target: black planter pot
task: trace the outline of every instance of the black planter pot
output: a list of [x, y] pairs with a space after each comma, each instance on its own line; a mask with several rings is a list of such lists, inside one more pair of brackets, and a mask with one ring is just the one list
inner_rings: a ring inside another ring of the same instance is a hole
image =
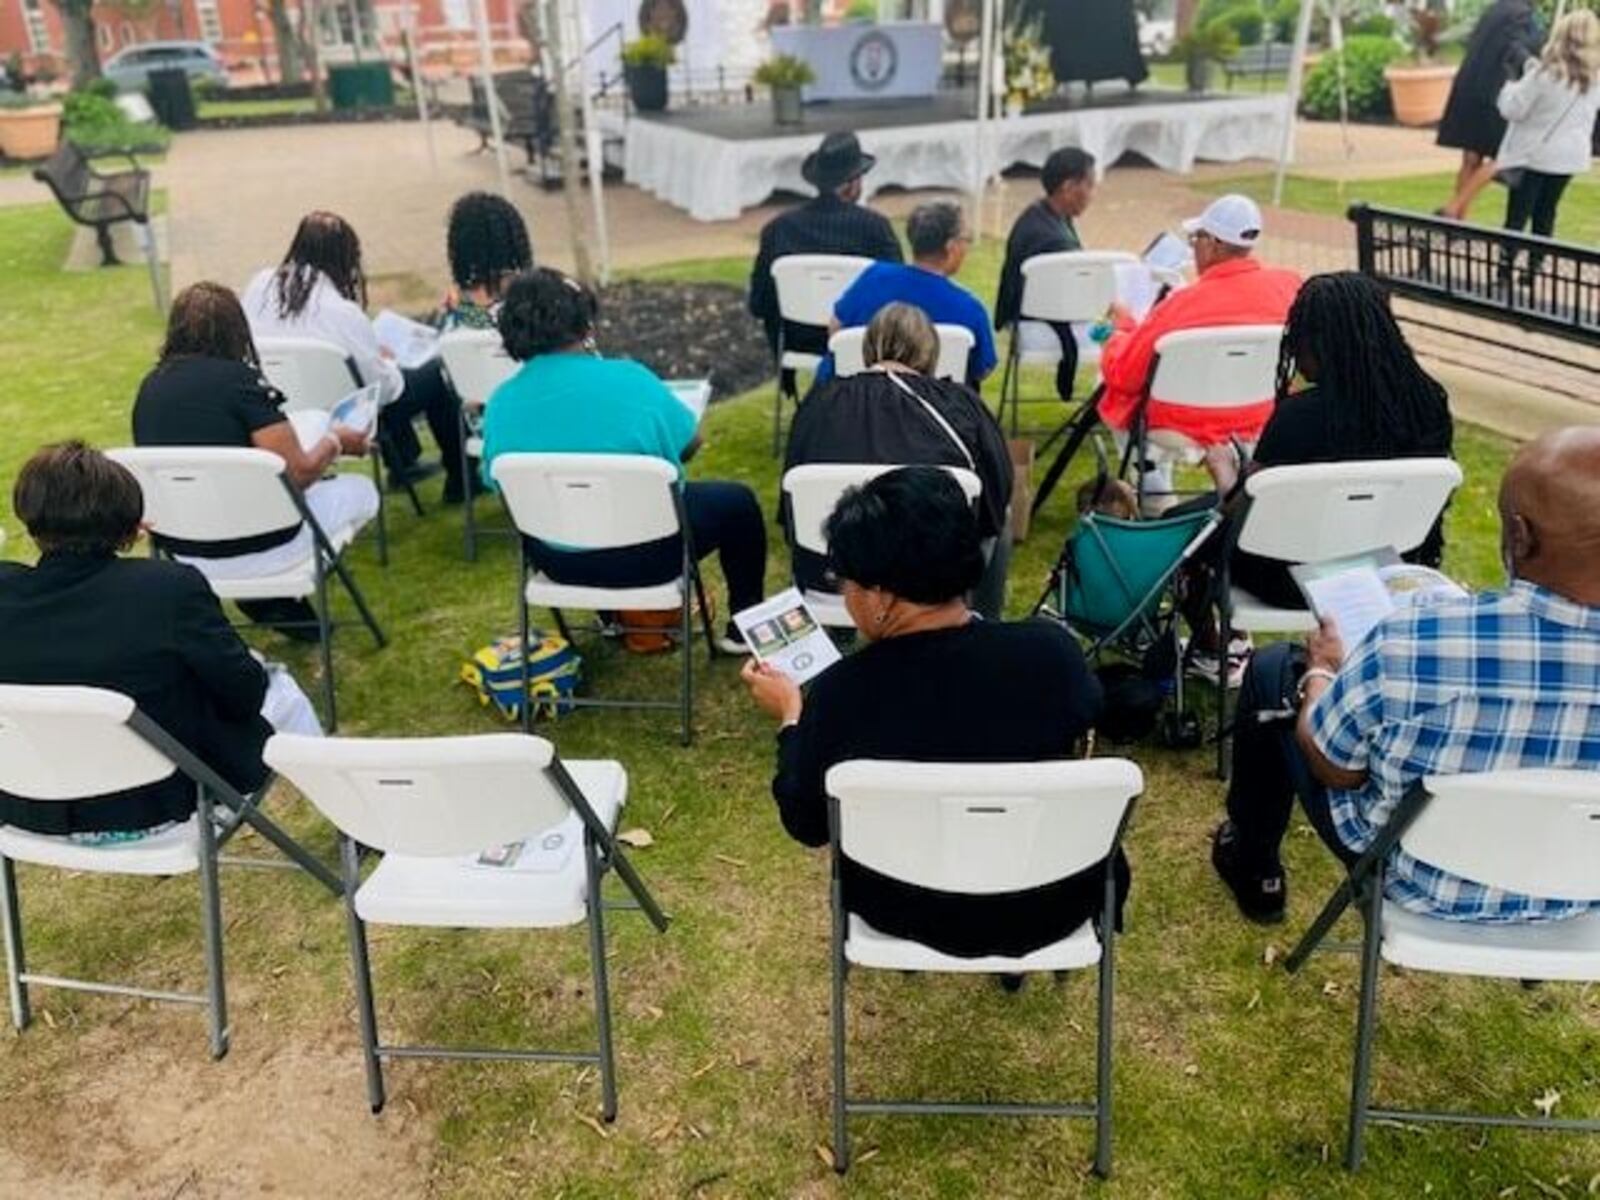
[[658, 112], [667, 109], [669, 96], [667, 71], [665, 67], [653, 66], [629, 66], [624, 69], [631, 99], [636, 109], [645, 112]]

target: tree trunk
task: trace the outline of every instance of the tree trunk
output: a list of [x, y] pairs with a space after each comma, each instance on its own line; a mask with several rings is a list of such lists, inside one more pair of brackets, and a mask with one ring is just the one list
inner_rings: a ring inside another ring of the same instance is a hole
[[73, 88], [78, 88], [101, 76], [91, 0], [55, 0], [65, 32], [67, 57], [71, 68]]
[[286, 0], [270, 0], [270, 18], [277, 50], [280, 83], [299, 83], [305, 76], [305, 49], [288, 13]]
[[565, 47], [567, 35], [560, 9], [562, 0], [549, 0], [543, 34], [549, 53], [560, 143], [563, 199], [574, 259], [574, 275], [587, 287], [593, 288], [596, 283], [590, 250], [588, 232], [583, 219], [581, 197], [582, 181], [571, 99], [567, 84]]
[[317, 0], [301, 0], [299, 36], [310, 77], [315, 110], [320, 113], [328, 110], [328, 100], [320, 60], [320, 29]]

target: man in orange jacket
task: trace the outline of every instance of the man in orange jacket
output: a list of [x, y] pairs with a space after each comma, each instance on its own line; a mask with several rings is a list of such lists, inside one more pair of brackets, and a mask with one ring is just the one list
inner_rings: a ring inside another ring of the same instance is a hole
[[[1302, 280], [1295, 272], [1264, 267], [1251, 255], [1263, 232], [1260, 208], [1246, 196], [1232, 194], [1219, 197], [1197, 218], [1184, 222], [1194, 253], [1198, 277], [1192, 285], [1169, 294], [1138, 323], [1121, 304], [1112, 304], [1113, 333], [1103, 347], [1100, 367], [1105, 389], [1099, 408], [1100, 418], [1114, 431], [1126, 431], [1131, 424], [1151, 368], [1156, 342], [1166, 334], [1179, 330], [1205, 327], [1283, 323]], [[1169, 406], [1153, 395], [1147, 411], [1149, 428], [1174, 430], [1202, 445], [1225, 443], [1231, 436], [1253, 443], [1272, 413], [1274, 398], [1268, 394], [1239, 407], [1198, 409]]]

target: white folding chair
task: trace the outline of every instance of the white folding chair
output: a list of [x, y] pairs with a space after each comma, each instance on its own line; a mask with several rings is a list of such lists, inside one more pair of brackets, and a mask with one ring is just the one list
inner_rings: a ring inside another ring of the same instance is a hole
[[[932, 377], [966, 382], [970, 354], [976, 342], [972, 332], [963, 326], [937, 322], [934, 327], [938, 339], [939, 355]], [[865, 327], [853, 327], [836, 331], [829, 339], [829, 351], [834, 361], [834, 376], [842, 378], [852, 376], [866, 370], [863, 354]]]
[[[633, 455], [547, 454], [509, 453], [494, 458], [491, 472], [519, 534], [518, 629], [525, 646], [530, 632], [529, 608], [537, 605], [549, 608], [563, 636], [572, 639], [562, 609], [590, 611], [679, 609], [682, 663], [680, 695], [678, 701], [614, 700], [575, 696], [563, 702], [574, 706], [679, 709], [684, 746], [692, 741], [692, 601], [698, 598], [708, 653], [714, 661], [717, 650], [676, 466], [657, 458]], [[532, 567], [526, 539], [531, 538], [570, 550], [602, 550], [639, 545], [677, 536], [682, 544], [681, 573], [674, 579], [647, 587], [617, 588], [557, 583]], [[522, 703], [523, 729], [531, 729], [531, 703]], [[527, 694], [529, 663], [524, 655], [523, 696]]]
[[468, 561], [475, 561], [477, 556], [476, 498], [472, 487], [471, 460], [481, 458], [483, 445], [481, 430], [484, 409], [492, 392], [517, 371], [519, 364], [511, 359], [497, 330], [464, 328], [447, 331], [440, 336], [439, 349], [446, 377], [461, 403], [461, 477], [464, 482], [464, 552]]
[[[897, 469], [900, 464], [810, 464], [791, 468], [781, 477], [781, 492], [787, 498], [791, 537], [796, 548], [824, 557], [828, 552], [825, 525], [846, 489], [864, 484], [886, 472]], [[839, 593], [807, 588], [802, 591], [805, 601], [822, 624], [840, 628], [855, 628]], [[946, 468], [962, 487], [970, 503], [976, 504], [982, 493], [982, 480], [970, 469]]]
[[[847, 1117], [853, 1113], [1092, 1117], [1098, 1125], [1094, 1169], [1103, 1178], [1111, 1173], [1113, 948], [1115, 936], [1115, 858], [1143, 780], [1139, 767], [1123, 759], [1096, 760], [1024, 763], [945, 764], [857, 760], [836, 765], [826, 775], [832, 843], [832, 1040], [834, 1165], [843, 1174], [850, 1162]], [[1020, 1103], [851, 1099], [847, 1092], [845, 986], [849, 969], [990, 973], [1062, 972], [1098, 966], [1097, 1090], [1095, 1103]], [[1022, 956], [958, 957], [879, 932], [845, 909], [840, 874], [840, 857], [907, 884], [943, 892], [978, 896], [1023, 891], [1063, 879], [1105, 860], [1101, 913], [1061, 940]]]
[[1529, 769], [1426, 778], [1411, 788], [1284, 964], [1296, 972], [1352, 903], [1359, 904], [1365, 926], [1346, 1165], [1352, 1171], [1362, 1164], [1365, 1128], [1370, 1119], [1408, 1124], [1434, 1123], [1600, 1132], [1600, 1121], [1374, 1108], [1370, 1092], [1380, 959], [1404, 970], [1518, 980], [1600, 982], [1600, 912], [1555, 922], [1494, 924], [1446, 920], [1412, 912], [1384, 901], [1386, 864], [1394, 848], [1454, 876], [1505, 891], [1553, 900], [1600, 901], [1600, 776], [1593, 770]]
[[304, 557], [272, 575], [232, 578], [203, 571], [213, 592], [221, 599], [237, 601], [315, 598], [323, 680], [323, 724], [331, 731], [338, 726], [331, 637], [337, 625], [331, 614], [328, 583], [330, 575], [339, 579], [380, 650], [387, 640], [343, 559], [344, 552], [359, 531], [359, 524], [324, 531], [287, 475], [284, 460], [265, 450], [232, 447], [143, 447], [109, 450], [107, 454], [134, 473], [144, 496], [144, 517], [156, 552], [173, 556], [173, 543], [195, 545], [251, 538], [304, 523], [312, 538]]
[[1125, 252], [1093, 251], [1063, 251], [1032, 256], [1022, 263], [1023, 289], [1018, 316], [1012, 325], [1007, 358], [1002, 378], [999, 418], [1003, 424], [1008, 403], [1012, 411], [1011, 436], [1018, 436], [1020, 420], [1020, 368], [1025, 365], [1055, 366], [1062, 358], [1059, 340], [1048, 325], [1065, 323], [1086, 324], [1101, 320], [1118, 294], [1117, 267], [1139, 264], [1138, 256]]
[[[549, 741], [521, 733], [477, 736], [403, 739], [310, 738], [277, 734], [266, 746], [266, 762], [296, 786], [341, 832], [347, 922], [370, 1102], [374, 1114], [384, 1107], [383, 1058], [432, 1058], [596, 1064], [601, 1076], [603, 1119], [613, 1121], [617, 1108], [601, 883], [613, 868], [658, 931], [665, 932], [668, 921], [612, 835], [627, 797], [628, 775], [615, 760], [561, 762]], [[365, 924], [484, 929], [564, 928], [587, 922], [599, 1043], [595, 1052], [384, 1045], [378, 1038]], [[362, 883], [356, 842], [383, 853], [378, 865]], [[502, 866], [484, 865], [479, 855], [520, 843], [516, 857]]]
[[1283, 326], [1265, 324], [1185, 329], [1158, 338], [1142, 396], [1134, 412], [1120, 473], [1125, 478], [1130, 462], [1137, 465], [1137, 485], [1142, 503], [1146, 493], [1144, 464], [1168, 461], [1199, 462], [1205, 448], [1174, 429], [1150, 428], [1147, 409], [1153, 395], [1167, 406], [1198, 409], [1238, 408], [1273, 398], [1276, 390], [1276, 376]]
[[[305, 410], [329, 412], [354, 389], [364, 384], [354, 363], [339, 346], [316, 337], [262, 337], [255, 341], [262, 372], [271, 384], [285, 395], [285, 413]], [[374, 482], [379, 487], [380, 501], [378, 535], [381, 561], [387, 562], [387, 536], [383, 500], [384, 491], [380, 468], [383, 438], [381, 423], [372, 440], [371, 457]], [[408, 482], [403, 485], [415, 514], [421, 516], [425, 511], [414, 485]]]
[[[825, 330], [832, 322], [834, 305], [842, 294], [874, 260], [859, 256], [822, 254], [784, 255], [773, 262], [771, 270], [779, 308], [779, 329], [776, 361], [778, 380], [774, 404], [773, 455], [777, 456], [782, 446], [783, 428], [784, 372], [816, 371], [821, 362], [819, 355], [786, 349], [785, 330], [788, 323], [817, 327]], [[800, 402], [797, 385], [790, 394], [795, 403]]]
[[[197, 814], [173, 829], [135, 841], [95, 846], [0, 824], [0, 921], [3, 925], [11, 1016], [18, 1032], [31, 1022], [29, 987], [35, 986], [204, 1006], [207, 1010], [212, 1057], [223, 1057], [229, 1043], [223, 963], [223, 933], [217, 877], [218, 852], [242, 825], [248, 824], [337, 895], [342, 889], [337, 878], [257, 809], [255, 797], [245, 798], [121, 694], [91, 687], [0, 685], [0, 792], [39, 803], [87, 800], [163, 781], [181, 773], [195, 786]], [[72, 979], [28, 970], [14, 862], [21, 862], [78, 873], [167, 877], [198, 872], [207, 980], [205, 995]]]
[[[1290, 634], [1310, 632], [1318, 623], [1307, 609], [1272, 606], [1232, 583], [1228, 566], [1234, 549], [1292, 564], [1328, 561], [1391, 547], [1402, 554], [1422, 545], [1463, 477], [1459, 465], [1450, 459], [1415, 458], [1273, 467], [1246, 476], [1247, 507], [1224, 544], [1217, 589], [1221, 646], [1227, 646], [1235, 632]], [[1230, 765], [1226, 681], [1219, 696], [1219, 777], [1226, 779]]]

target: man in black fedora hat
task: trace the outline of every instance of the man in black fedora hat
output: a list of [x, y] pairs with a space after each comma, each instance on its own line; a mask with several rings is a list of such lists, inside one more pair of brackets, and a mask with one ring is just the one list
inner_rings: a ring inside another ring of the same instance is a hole
[[[815, 199], [777, 215], [763, 228], [750, 282], [749, 311], [763, 321], [770, 346], [776, 351], [780, 326], [778, 300], [770, 268], [776, 259], [791, 254], [848, 254], [897, 263], [902, 261], [901, 246], [888, 219], [860, 203], [863, 177], [875, 165], [875, 157], [863, 152], [857, 137], [853, 132], [833, 132], [802, 162], [801, 176], [819, 192]], [[786, 349], [818, 354], [826, 353], [827, 329], [790, 324], [783, 334]]]

